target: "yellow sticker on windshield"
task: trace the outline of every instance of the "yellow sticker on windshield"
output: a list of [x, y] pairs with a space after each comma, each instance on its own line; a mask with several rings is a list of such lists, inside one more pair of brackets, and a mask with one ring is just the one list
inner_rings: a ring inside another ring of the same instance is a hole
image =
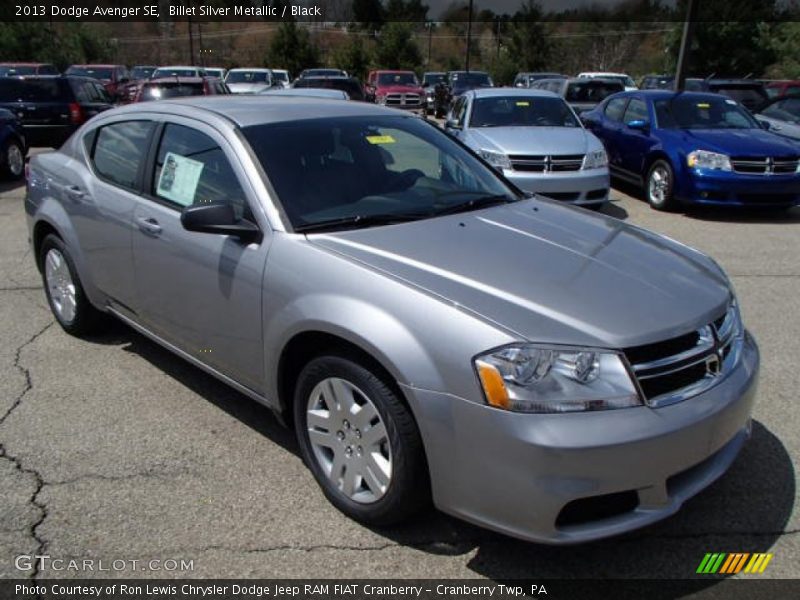
[[371, 144], [375, 145], [384, 144], [390, 144], [395, 143], [395, 139], [389, 135], [374, 135], [370, 136], [366, 136], [367, 141]]
[[515, 106], [526, 107], [530, 106], [530, 105], [529, 101], [517, 101]]
[[706, 109], [710, 108], [710, 104], [708, 103], [699, 103], [698, 102], [697, 107], [702, 109]]

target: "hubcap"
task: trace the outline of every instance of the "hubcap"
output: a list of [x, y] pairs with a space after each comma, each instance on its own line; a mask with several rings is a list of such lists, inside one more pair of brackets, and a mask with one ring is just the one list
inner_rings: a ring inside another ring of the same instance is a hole
[[21, 175], [24, 168], [24, 158], [21, 150], [15, 143], [11, 143], [8, 148], [7, 155], [7, 165], [12, 175], [17, 176]]
[[61, 321], [68, 324], [74, 320], [76, 313], [76, 303], [75, 286], [65, 258], [59, 250], [52, 248], [47, 253], [45, 259], [45, 276], [48, 289], [54, 310]]
[[655, 168], [651, 174], [649, 185], [649, 194], [652, 201], [657, 204], [663, 204], [666, 200], [669, 192], [670, 180], [669, 173], [665, 167], [660, 166]]
[[316, 385], [310, 394], [307, 404], [307, 430], [313, 454], [318, 464], [336, 488], [347, 497], [356, 502], [366, 504], [372, 503], [384, 496], [390, 484], [392, 475], [392, 451], [385, 426], [375, 405], [362, 391], [351, 383], [341, 378], [327, 378]]

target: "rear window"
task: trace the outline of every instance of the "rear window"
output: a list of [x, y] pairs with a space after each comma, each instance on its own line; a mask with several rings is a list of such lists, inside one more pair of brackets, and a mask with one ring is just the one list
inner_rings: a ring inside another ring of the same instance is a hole
[[77, 67], [70, 67], [65, 73], [69, 75], [76, 75], [89, 77], [102, 80], [111, 81], [113, 74], [113, 69], [109, 68], [78, 67]]
[[576, 82], [568, 84], [565, 97], [568, 102], [599, 102], [609, 96], [625, 90], [621, 82], [603, 82], [590, 80], [585, 82]]
[[204, 94], [202, 83], [167, 83], [147, 84], [143, 87], [141, 99], [144, 101], [158, 100], [170, 98], [189, 96], [196, 96]]
[[226, 79], [226, 83], [230, 84], [233, 83], [267, 83], [269, 80], [269, 72], [249, 71], [234, 71], [229, 73]]
[[729, 97], [735, 100], [750, 109], [756, 108], [767, 100], [768, 97], [762, 88], [753, 86], [711, 86], [711, 90]]

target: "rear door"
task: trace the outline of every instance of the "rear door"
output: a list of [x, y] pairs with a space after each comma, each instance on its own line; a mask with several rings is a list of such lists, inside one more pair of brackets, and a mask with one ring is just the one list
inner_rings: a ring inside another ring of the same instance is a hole
[[262, 335], [262, 280], [271, 236], [267, 230], [260, 242], [247, 243], [234, 236], [186, 231], [181, 224], [181, 210], [188, 206], [211, 203], [230, 203], [240, 217], [255, 221], [251, 209], [256, 199], [241, 165], [224, 137], [215, 129], [193, 120], [174, 117], [162, 129], [148, 168], [147, 192], [135, 208], [133, 243], [135, 282], [137, 290], [136, 309], [142, 322], [155, 333], [194, 357], [257, 392], [263, 392], [264, 362]]
[[107, 296], [111, 303], [128, 312], [134, 300], [133, 269], [131, 238], [133, 212], [141, 189], [141, 180], [151, 136], [155, 128], [153, 120], [141, 119], [120, 121], [104, 125], [87, 134], [82, 140], [89, 164], [88, 168], [83, 160], [73, 159], [61, 173], [60, 192], [70, 214], [95, 286]]

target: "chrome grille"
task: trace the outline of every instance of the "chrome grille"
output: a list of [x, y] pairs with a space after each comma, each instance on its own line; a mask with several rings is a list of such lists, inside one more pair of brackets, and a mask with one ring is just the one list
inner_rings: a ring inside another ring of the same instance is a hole
[[793, 174], [797, 171], [798, 165], [798, 157], [785, 158], [763, 157], [732, 157], [731, 162], [733, 170], [738, 173], [749, 174]]
[[564, 172], [577, 171], [581, 169], [583, 164], [584, 155], [509, 155], [513, 170], [527, 172]]
[[715, 384], [730, 370], [737, 358], [741, 345], [743, 331], [736, 306], [732, 304], [726, 313], [707, 325], [687, 334], [658, 343], [629, 348], [624, 351], [640, 389], [648, 405], [652, 407], [667, 406], [701, 393]]
[[420, 94], [412, 93], [391, 93], [386, 95], [386, 105], [391, 106], [419, 106], [421, 103], [421, 98]]

